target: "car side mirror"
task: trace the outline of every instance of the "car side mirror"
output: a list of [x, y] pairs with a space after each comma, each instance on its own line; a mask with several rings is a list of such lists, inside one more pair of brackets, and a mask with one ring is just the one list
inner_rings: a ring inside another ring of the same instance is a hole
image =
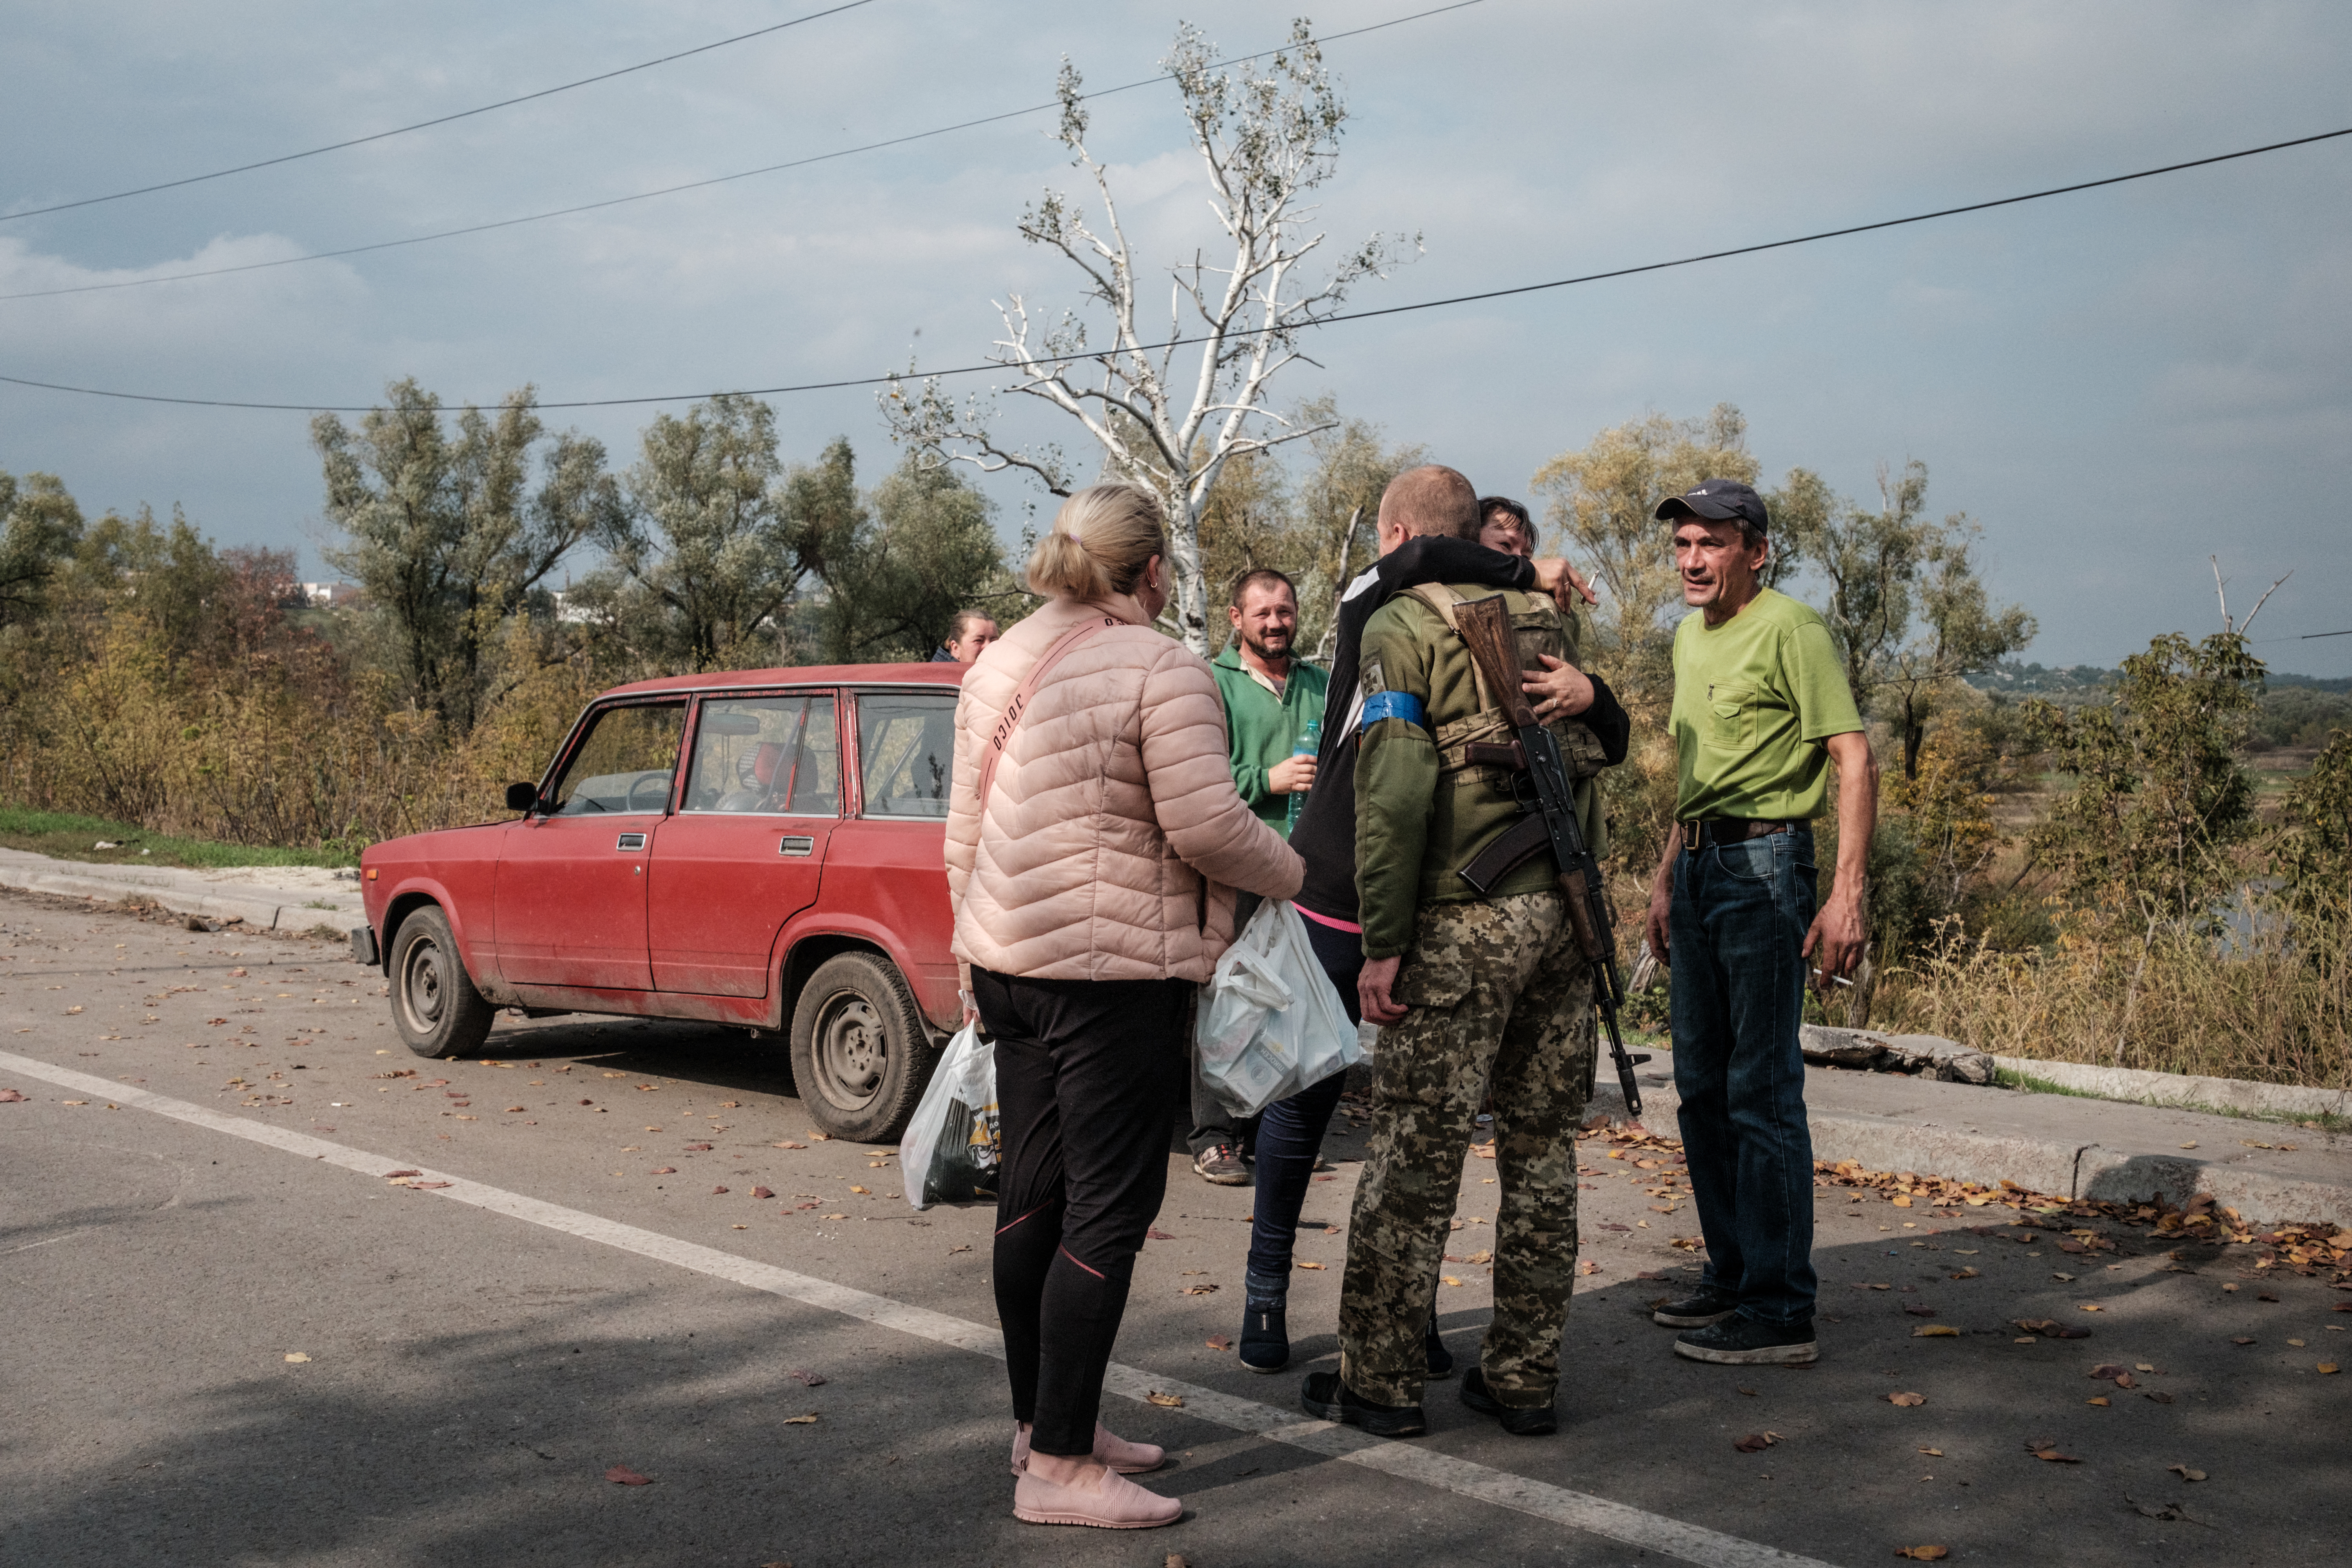
[[530, 783], [512, 783], [506, 787], [505, 805], [509, 811], [529, 812], [537, 805], [539, 799], [538, 785]]

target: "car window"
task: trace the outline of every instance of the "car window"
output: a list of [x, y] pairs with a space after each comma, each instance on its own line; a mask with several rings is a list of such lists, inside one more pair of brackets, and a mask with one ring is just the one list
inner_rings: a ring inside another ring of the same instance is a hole
[[574, 754], [553, 792], [551, 815], [640, 814], [666, 812], [682, 738], [685, 706], [680, 702], [626, 706], [604, 710], [593, 718], [592, 729]]
[[839, 764], [835, 700], [827, 693], [702, 700], [685, 807], [687, 811], [835, 816], [839, 806]]
[[863, 693], [857, 698], [861, 779], [865, 816], [945, 819], [953, 755], [954, 693]]

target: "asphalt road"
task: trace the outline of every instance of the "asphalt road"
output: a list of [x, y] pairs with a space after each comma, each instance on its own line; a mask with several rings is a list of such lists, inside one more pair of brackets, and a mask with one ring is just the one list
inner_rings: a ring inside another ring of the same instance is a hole
[[[1209, 1188], [1172, 1152], [1169, 1201], [1139, 1266], [1106, 1418], [1179, 1457], [1152, 1484], [1189, 1504], [1179, 1526], [1137, 1534], [1024, 1526], [1011, 1519], [1007, 1406], [993, 1338], [985, 1209], [910, 1211], [887, 1152], [812, 1138], [775, 1045], [706, 1026], [561, 1019], [501, 1025], [484, 1060], [418, 1062], [397, 1045], [379, 977], [329, 943], [187, 931], [110, 910], [9, 893], [0, 902], [0, 1084], [26, 1097], [0, 1106], [0, 1285], [10, 1310], [0, 1374], [0, 1561], [52, 1567], [121, 1563], [1078, 1564], [1320, 1564], [1882, 1562], [1908, 1545], [1998, 1563], [2341, 1563], [2350, 1524], [2346, 1408], [2352, 1293], [2252, 1268], [2250, 1248], [2163, 1251], [2143, 1232], [2085, 1258], [2057, 1251], [2056, 1234], [1894, 1209], [1880, 1195], [1820, 1191], [1823, 1361], [1811, 1371], [1711, 1368], [1676, 1360], [1642, 1305], [1694, 1273], [1669, 1238], [1696, 1231], [1667, 1152], [1589, 1141], [1581, 1226], [1590, 1275], [1571, 1313], [1559, 1436], [1512, 1439], [1433, 1384], [1427, 1438], [1386, 1446], [1305, 1421], [1295, 1405], [1299, 1375], [1328, 1365], [1360, 1131], [1334, 1131], [1329, 1180], [1314, 1190], [1293, 1302], [1300, 1360], [1282, 1376], [1255, 1377], [1207, 1341], [1236, 1332], [1249, 1190]], [[1465, 1364], [1486, 1313], [1492, 1163], [1470, 1160], [1441, 1321]], [[2020, 1336], [2018, 1318], [2087, 1325], [2085, 1341]], [[2137, 1367], [2129, 1390], [2085, 1375], [2099, 1363]], [[384, 1179], [411, 1167], [454, 1185], [418, 1189]], [[1134, 1398], [1153, 1388], [1183, 1394], [1183, 1409]]]

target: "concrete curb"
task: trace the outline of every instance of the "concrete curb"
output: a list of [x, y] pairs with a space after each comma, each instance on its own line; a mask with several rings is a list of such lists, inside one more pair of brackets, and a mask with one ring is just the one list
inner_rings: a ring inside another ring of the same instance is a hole
[[299, 898], [295, 890], [248, 885], [249, 892], [236, 894], [163, 881], [135, 881], [119, 878], [47, 869], [58, 862], [0, 861], [0, 887], [106, 901], [151, 903], [177, 913], [194, 914], [222, 921], [237, 920], [253, 930], [302, 931], [322, 927], [343, 935], [367, 923], [362, 910], [340, 904], [331, 908], [313, 907], [319, 900], [316, 893]]
[[2297, 1116], [2327, 1115], [2352, 1117], [2352, 1089], [2321, 1089], [2011, 1057], [1993, 1058], [2001, 1068], [2100, 1098], [2153, 1105]]
[[[2272, 1225], [2305, 1221], [2352, 1224], [2352, 1139], [2337, 1133], [2280, 1130], [2180, 1108], [2033, 1094], [1885, 1075], [1815, 1069], [1806, 1075], [1809, 1122], [1816, 1159], [1857, 1161], [1867, 1170], [1916, 1173], [1990, 1184], [2008, 1180], [2036, 1192], [2072, 1198], [2182, 1206], [2203, 1192], [2252, 1222]], [[1679, 1102], [1670, 1075], [1640, 1069], [1644, 1125], [1673, 1135]], [[1624, 1105], [1604, 1060], [1591, 1108], [1622, 1121]]]

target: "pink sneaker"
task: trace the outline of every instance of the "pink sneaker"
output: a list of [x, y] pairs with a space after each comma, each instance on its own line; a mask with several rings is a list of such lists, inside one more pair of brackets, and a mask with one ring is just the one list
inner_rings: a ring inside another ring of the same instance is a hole
[[[1129, 1441], [1111, 1433], [1098, 1420], [1095, 1428], [1093, 1458], [1111, 1469], [1124, 1475], [1146, 1473], [1159, 1468], [1165, 1461], [1165, 1450], [1158, 1446]], [[1030, 1430], [1017, 1423], [1009, 1468], [1016, 1477], [1025, 1475], [1030, 1450]]]
[[1079, 1525], [1108, 1529], [1145, 1529], [1175, 1523], [1184, 1512], [1181, 1500], [1151, 1493], [1116, 1471], [1106, 1469], [1095, 1473], [1098, 1479], [1096, 1486], [1057, 1484], [1024, 1472], [1016, 1484], [1014, 1513], [1017, 1519], [1032, 1523]]

